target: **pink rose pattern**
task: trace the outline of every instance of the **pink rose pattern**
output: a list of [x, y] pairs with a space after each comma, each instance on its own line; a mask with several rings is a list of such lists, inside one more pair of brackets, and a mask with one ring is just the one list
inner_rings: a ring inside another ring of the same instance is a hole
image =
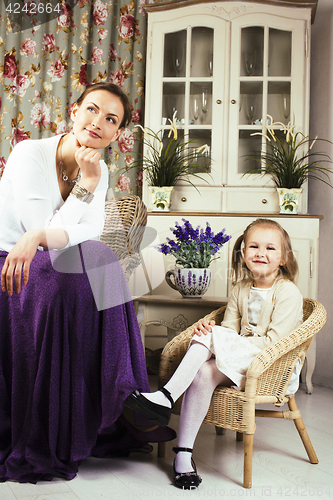
[[122, 153], [126, 153], [132, 151], [135, 142], [134, 135], [128, 128], [125, 128], [121, 133], [118, 139], [118, 144], [119, 148]]
[[30, 83], [29, 79], [26, 75], [18, 73], [15, 77], [13, 81], [12, 88], [11, 86], [12, 93], [23, 97]]
[[11, 49], [13, 50], [5, 55], [4, 64], [3, 74], [4, 78], [8, 78], [9, 79], [14, 80], [17, 74], [17, 64], [15, 56], [15, 49]]
[[140, 124], [142, 121], [142, 113], [141, 109], [137, 109], [139, 110], [135, 110], [132, 115], [132, 121], [136, 124]]
[[43, 37], [42, 48], [43, 52], [47, 52], [51, 54], [51, 53], [55, 51], [56, 47], [55, 38], [53, 34], [45, 34]]
[[93, 21], [96, 26], [104, 25], [106, 20], [108, 16], [108, 9], [104, 3], [100, 0], [95, 0], [94, 4], [93, 13]]
[[[102, 81], [110, 81], [123, 88], [133, 104], [132, 121], [127, 128], [123, 130], [117, 142], [112, 145], [112, 151], [105, 150], [104, 158], [110, 169], [111, 187], [118, 192], [138, 192], [140, 185], [137, 180], [136, 171], [129, 169], [126, 175], [118, 173], [122, 167], [131, 165], [137, 158], [136, 153], [138, 146], [135, 142], [133, 132], [135, 124], [142, 123], [143, 94], [137, 90], [142, 87], [142, 80], [145, 73], [145, 42], [146, 20], [143, 8], [144, 0], [121, 2], [119, 12], [110, 1], [102, 0], [78, 0], [73, 11], [68, 0], [62, 0], [59, 16], [43, 26], [43, 30], [33, 26], [21, 33], [11, 33], [9, 37], [2, 38], [0, 46], [0, 108], [2, 120], [0, 130], [0, 178], [3, 173], [9, 153], [16, 144], [24, 140], [35, 139], [69, 132], [71, 128], [71, 111], [76, 100], [88, 85]], [[6, 16], [0, 16], [0, 30], [6, 33]], [[130, 57], [140, 52], [140, 57]], [[114, 39], [115, 32], [119, 38]]]
[[109, 81], [116, 84], [120, 87], [124, 87], [123, 86], [125, 80], [125, 77], [121, 70], [117, 69], [116, 71], [112, 71], [110, 77]]
[[13, 147], [18, 143], [24, 140], [29, 139], [29, 134], [25, 132], [23, 128], [16, 127], [12, 129], [11, 144], [12, 148]]
[[60, 81], [63, 76], [65, 72], [65, 67], [60, 59], [57, 59], [51, 63], [51, 67], [47, 72], [47, 73], [51, 78], [51, 82]]
[[5, 158], [4, 157], [0, 157], [0, 180], [2, 176], [5, 168], [6, 162]]
[[31, 55], [35, 52], [36, 48], [37, 45], [35, 41], [34, 41], [29, 38], [25, 39], [21, 46], [21, 54], [27, 56]]
[[103, 50], [102, 50], [95, 46], [93, 49], [91, 59], [93, 64], [96, 64], [102, 61], [103, 54]]
[[61, 5], [62, 11], [59, 15], [57, 19], [57, 20], [59, 27], [63, 28], [67, 28], [70, 26], [71, 22], [71, 8], [69, 4], [67, 3], [62, 3]]
[[30, 117], [30, 122], [31, 120], [32, 125], [40, 131], [41, 131], [47, 127], [47, 126], [50, 122], [50, 109], [46, 106], [44, 102], [40, 103], [37, 103], [32, 110]]
[[126, 191], [129, 189], [131, 182], [130, 178], [126, 177], [124, 174], [120, 174], [117, 184], [118, 187], [121, 192]]

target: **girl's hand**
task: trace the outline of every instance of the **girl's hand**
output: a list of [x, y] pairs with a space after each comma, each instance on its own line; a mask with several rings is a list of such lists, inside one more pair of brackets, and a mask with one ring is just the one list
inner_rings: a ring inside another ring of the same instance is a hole
[[77, 149], [74, 156], [76, 161], [80, 168], [82, 175], [80, 182], [80, 186], [81, 185], [91, 192], [93, 192], [97, 186], [99, 182], [101, 175], [100, 160], [102, 155], [98, 150], [84, 146], [82, 146], [77, 142]]
[[215, 321], [214, 320], [206, 321], [208, 320], [203, 320], [203, 321], [198, 323], [198, 324], [194, 330], [192, 336], [196, 335], [200, 336], [203, 335], [201, 334], [206, 335], [212, 331], [212, 327], [215, 325]]
[[21, 279], [23, 275], [23, 285], [28, 284], [30, 265], [38, 249], [40, 239], [39, 230], [29, 230], [23, 235], [8, 254], [1, 273], [1, 287], [3, 292], [7, 292], [10, 297], [13, 293], [13, 280], [15, 284], [15, 289], [18, 294], [21, 290]]

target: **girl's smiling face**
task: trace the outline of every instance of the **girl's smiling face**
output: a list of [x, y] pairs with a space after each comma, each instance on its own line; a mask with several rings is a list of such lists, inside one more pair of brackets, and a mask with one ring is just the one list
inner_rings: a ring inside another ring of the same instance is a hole
[[80, 106], [75, 102], [72, 112], [72, 119], [74, 123], [73, 128], [73, 132], [80, 145], [90, 147], [96, 149], [103, 149], [118, 138], [121, 131], [119, 127], [124, 116], [124, 110], [123, 105], [119, 97], [106, 90], [96, 90], [87, 94]]
[[280, 266], [283, 265], [282, 246], [282, 236], [279, 230], [269, 226], [254, 226], [248, 233], [243, 251], [243, 256], [245, 263], [253, 278], [255, 286], [259, 288], [270, 288], [274, 282], [279, 273]]

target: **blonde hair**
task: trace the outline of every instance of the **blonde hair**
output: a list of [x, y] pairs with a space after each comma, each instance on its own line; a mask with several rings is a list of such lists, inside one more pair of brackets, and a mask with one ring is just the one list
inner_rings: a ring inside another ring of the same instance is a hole
[[268, 227], [278, 230], [281, 234], [282, 246], [282, 257], [283, 265], [280, 266], [280, 273], [282, 277], [291, 281], [294, 282], [298, 274], [298, 265], [292, 249], [290, 238], [288, 234], [282, 226], [276, 222], [270, 219], [258, 218], [247, 226], [247, 227], [241, 236], [239, 236], [235, 243], [232, 254], [232, 267], [234, 274], [234, 283], [246, 277], [250, 277], [250, 272], [244, 261], [241, 249], [243, 242], [246, 246], [246, 241], [250, 230], [255, 227], [259, 226]]

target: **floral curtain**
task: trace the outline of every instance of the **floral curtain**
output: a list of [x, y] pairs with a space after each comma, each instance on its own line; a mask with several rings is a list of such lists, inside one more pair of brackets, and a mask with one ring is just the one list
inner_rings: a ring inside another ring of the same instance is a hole
[[[17, 143], [23, 140], [40, 138], [67, 132], [71, 126], [70, 114], [73, 104], [88, 85], [102, 81], [110, 81], [119, 85], [128, 95], [133, 106], [132, 123], [121, 134], [113, 149], [105, 152], [105, 158], [110, 174], [110, 185], [116, 196], [131, 193], [140, 193], [141, 183], [141, 171], [136, 169], [124, 170], [133, 160], [139, 144], [135, 142], [135, 125], [143, 122], [143, 83], [145, 71], [146, 19], [143, 9], [144, 0], [128, 0], [119, 4], [117, 0], [72, 0], [72, 5], [66, 0], [52, 0], [49, 9], [59, 6], [53, 19], [43, 22], [29, 12], [33, 0], [21, 0], [21, 9], [24, 4], [31, 18], [27, 29], [22, 30], [23, 24], [18, 28], [10, 14], [10, 0], [1, 0], [0, 26], [0, 178], [10, 152]], [[36, 0], [37, 7], [40, 2]]]

